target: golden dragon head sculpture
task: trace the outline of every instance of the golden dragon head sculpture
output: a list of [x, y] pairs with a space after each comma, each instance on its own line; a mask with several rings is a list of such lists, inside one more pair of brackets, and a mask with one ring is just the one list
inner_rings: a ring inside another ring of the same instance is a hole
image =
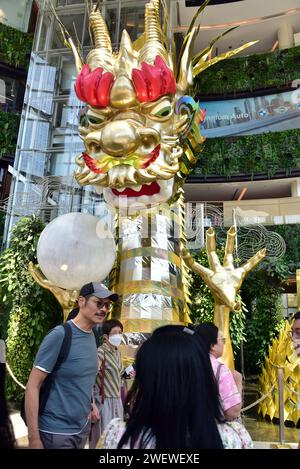
[[[198, 10], [187, 33], [177, 60], [174, 45], [168, 46], [168, 13], [164, 0], [151, 0], [145, 7], [145, 33], [133, 44], [128, 34], [124, 29], [118, 53], [113, 51], [108, 30], [98, 7], [91, 2], [89, 6], [89, 25], [94, 46], [84, 61], [68, 35], [67, 42], [74, 52], [77, 68], [79, 72], [75, 87], [77, 97], [87, 105], [81, 116], [79, 132], [87, 150], [76, 158], [79, 168], [74, 176], [81, 185], [91, 184], [102, 190], [106, 201], [117, 208], [123, 205], [139, 209], [175, 200], [186, 177], [196, 162], [195, 152], [204, 139], [200, 134], [199, 126], [206, 116], [192, 97], [185, 95], [193, 82], [194, 77], [209, 66], [236, 53], [253, 43], [249, 43], [238, 49], [211, 59], [210, 55], [216, 39], [204, 50], [192, 58], [192, 47], [199, 28], [194, 26], [195, 20], [208, 1]], [[67, 32], [61, 24], [65, 39]]]

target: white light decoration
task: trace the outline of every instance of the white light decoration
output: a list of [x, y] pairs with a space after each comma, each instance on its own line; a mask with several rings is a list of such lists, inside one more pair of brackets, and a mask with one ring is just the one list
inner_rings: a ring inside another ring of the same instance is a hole
[[114, 264], [116, 247], [112, 234], [105, 223], [92, 215], [81, 213], [69, 213], [58, 217], [48, 224], [41, 234], [39, 240], [37, 248], [37, 257], [40, 268], [47, 279], [57, 286], [65, 289], [74, 290], [78, 290], [85, 284], [94, 281], [100, 282], [104, 280], [110, 272]]

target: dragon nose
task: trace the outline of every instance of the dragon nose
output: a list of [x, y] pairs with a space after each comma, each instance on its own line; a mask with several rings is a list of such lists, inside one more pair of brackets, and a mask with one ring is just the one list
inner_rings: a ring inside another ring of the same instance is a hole
[[140, 143], [140, 137], [135, 128], [129, 123], [122, 121], [115, 121], [107, 124], [104, 128], [101, 135], [101, 146], [103, 150], [108, 154], [119, 157], [128, 155], [133, 152], [137, 149]]

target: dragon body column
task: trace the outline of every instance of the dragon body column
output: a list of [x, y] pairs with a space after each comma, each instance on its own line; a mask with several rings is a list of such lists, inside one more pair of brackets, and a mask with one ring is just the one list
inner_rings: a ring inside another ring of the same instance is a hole
[[188, 297], [187, 290], [188, 276], [185, 265], [180, 256], [181, 246], [183, 242], [182, 233], [181, 207], [178, 202], [171, 208], [167, 206], [161, 210], [142, 210], [139, 215], [133, 218], [126, 216], [119, 215], [118, 228], [119, 226], [118, 265], [113, 275], [113, 288], [117, 291], [121, 298], [119, 305], [114, 309], [114, 316], [121, 320], [126, 331], [136, 331], [151, 332], [154, 328], [164, 324], [179, 323], [185, 323], [189, 321], [188, 312]]

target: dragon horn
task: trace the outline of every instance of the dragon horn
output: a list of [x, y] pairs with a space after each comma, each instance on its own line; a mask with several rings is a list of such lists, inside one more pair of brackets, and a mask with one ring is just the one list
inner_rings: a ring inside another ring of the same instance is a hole
[[99, 67], [103, 68], [107, 71], [113, 73], [114, 69], [114, 62], [110, 37], [106, 24], [100, 12], [98, 4], [96, 6], [92, 6], [90, 10], [89, 17], [89, 22], [90, 34], [93, 39], [94, 43], [94, 47], [89, 53], [86, 59], [86, 63], [90, 65], [91, 71]]
[[110, 36], [108, 31], [107, 26], [97, 6], [94, 6], [91, 12], [89, 17], [90, 29], [93, 35], [95, 48], [105, 49], [112, 53], [112, 49]]
[[168, 64], [169, 61], [168, 54], [163, 44], [163, 37], [160, 22], [160, 0], [152, 0], [147, 4], [145, 6], [145, 43], [140, 52], [139, 61], [142, 62], [153, 63], [157, 55], [164, 59]]

